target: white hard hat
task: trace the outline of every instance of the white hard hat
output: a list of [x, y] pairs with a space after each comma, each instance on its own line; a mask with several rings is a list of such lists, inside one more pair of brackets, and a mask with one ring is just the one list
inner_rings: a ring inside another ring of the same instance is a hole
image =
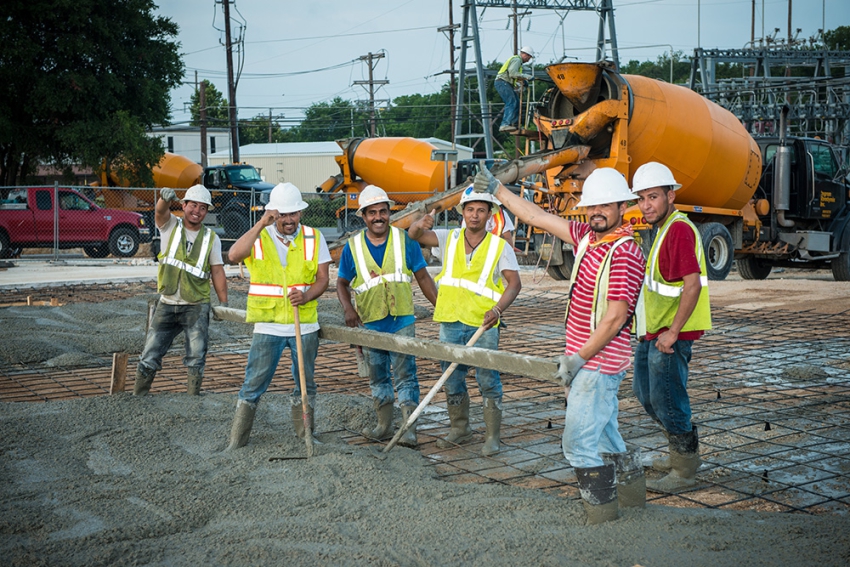
[[269, 202], [265, 207], [266, 210], [276, 210], [280, 213], [292, 213], [306, 209], [309, 205], [303, 201], [300, 190], [293, 184], [288, 182], [277, 184], [272, 190], [269, 197]]
[[473, 202], [478, 201], [491, 203], [491, 213], [496, 213], [501, 204], [491, 193], [479, 192], [474, 191], [474, 185], [471, 184], [463, 193], [460, 201], [456, 208], [457, 213], [462, 213], [464, 204], [468, 202]]
[[210, 193], [202, 184], [196, 184], [187, 190], [182, 200], [184, 201], [192, 201], [200, 203], [207, 204], [210, 209], [213, 207]]
[[629, 189], [627, 181], [622, 174], [615, 169], [606, 167], [594, 170], [587, 178], [583, 184], [581, 201], [575, 207], [584, 207], [629, 201], [635, 198]]
[[368, 185], [360, 192], [358, 200], [358, 209], [355, 214], [362, 217], [362, 210], [374, 204], [385, 203], [390, 207], [394, 204], [392, 200], [390, 200], [386, 192], [382, 189], [374, 185]]
[[681, 188], [681, 184], [677, 183], [670, 169], [666, 166], [657, 162], [647, 162], [636, 170], [633, 179], [633, 185], [631, 191], [634, 193], [648, 189], [658, 187], [671, 187], [674, 191]]
[[520, 50], [521, 53], [525, 53], [529, 55], [532, 58], [536, 57], [534, 51], [531, 47], [527, 46], [523, 46]]

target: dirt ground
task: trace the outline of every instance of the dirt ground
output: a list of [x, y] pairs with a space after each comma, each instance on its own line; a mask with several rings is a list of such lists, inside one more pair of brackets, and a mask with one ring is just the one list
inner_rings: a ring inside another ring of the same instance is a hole
[[[262, 400], [249, 444], [241, 450], [224, 452], [235, 405], [233, 394], [162, 394], [139, 398], [124, 394], [45, 403], [0, 403], [0, 504], [0, 556], [4, 565], [257, 565], [289, 563], [297, 565], [605, 565], [617, 566], [744, 565], [850, 565], [850, 516], [783, 514], [673, 508], [651, 504], [646, 509], [621, 511], [619, 520], [599, 526], [585, 526], [581, 502], [532, 490], [493, 484], [457, 484], [439, 480], [418, 451], [398, 447], [385, 456], [376, 445], [351, 446], [342, 439], [345, 431], [357, 431], [372, 420], [372, 410], [359, 396], [319, 395], [316, 420], [321, 443], [310, 460], [290, 424], [288, 395], [268, 394]], [[96, 305], [70, 305], [52, 310], [55, 316], [32, 316], [15, 307], [0, 309], [0, 365], [12, 365], [23, 350], [31, 361], [81, 355], [70, 345], [85, 344], [91, 349], [140, 348], [146, 297]], [[829, 313], [849, 310], [850, 284], [833, 282], [830, 272], [786, 272], [760, 282], [741, 281], [736, 275], [711, 286], [713, 304], [746, 309], [783, 309]], [[562, 285], [529, 272], [523, 274], [526, 288]], [[105, 324], [116, 312], [127, 318], [114, 329]], [[229, 326], [215, 326], [226, 341]]]

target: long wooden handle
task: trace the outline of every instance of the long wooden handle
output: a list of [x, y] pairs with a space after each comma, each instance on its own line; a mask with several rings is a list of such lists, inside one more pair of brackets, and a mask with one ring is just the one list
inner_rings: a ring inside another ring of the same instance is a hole
[[[400, 438], [417, 419], [427, 405], [439, 391], [453, 371], [460, 365], [456, 362], [450, 365], [413, 412], [405, 423], [401, 426], [396, 434], [382, 452], [387, 453], [395, 446]], [[467, 347], [472, 347], [486, 330], [483, 323], [466, 344]]]
[[301, 392], [302, 410], [302, 415], [304, 427], [304, 436], [308, 458], [313, 456], [312, 424], [310, 422], [308, 398], [306, 387], [306, 376], [304, 364], [299, 310], [298, 306], [293, 306], [294, 321], [298, 362], [299, 380]]

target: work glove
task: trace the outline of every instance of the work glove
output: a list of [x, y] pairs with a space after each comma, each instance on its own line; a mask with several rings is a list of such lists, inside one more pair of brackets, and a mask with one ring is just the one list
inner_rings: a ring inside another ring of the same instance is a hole
[[496, 191], [500, 184], [499, 182], [486, 167], [482, 166], [480, 171], [475, 175], [473, 186], [475, 192], [484, 193], [495, 194]]
[[169, 202], [175, 202], [179, 200], [174, 189], [169, 188], [165, 188], [161, 190], [161, 197], [164, 201]]
[[559, 356], [559, 368], [554, 378], [559, 379], [564, 387], [569, 387], [577, 374], [586, 363], [587, 361], [581, 357], [577, 353], [569, 356], [565, 355]]

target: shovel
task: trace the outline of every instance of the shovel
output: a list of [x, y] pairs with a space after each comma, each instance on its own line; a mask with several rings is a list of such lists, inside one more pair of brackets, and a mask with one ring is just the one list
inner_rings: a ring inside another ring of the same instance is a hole
[[294, 322], [298, 363], [299, 377], [302, 405], [302, 412], [304, 427], [304, 436], [308, 458], [313, 456], [313, 448], [312, 425], [310, 421], [308, 401], [308, 397], [306, 389], [306, 376], [304, 366], [300, 321], [299, 310], [298, 306], [293, 306]]
[[[446, 370], [413, 412], [405, 423], [404, 422], [398, 431], [382, 452], [387, 453], [393, 448], [401, 437], [406, 431], [417, 419], [427, 405], [439, 391], [450, 375], [457, 367], [460, 364], [454, 361]], [[486, 330], [483, 325], [477, 329], [475, 333], [466, 344], [467, 347], [472, 347]]]

